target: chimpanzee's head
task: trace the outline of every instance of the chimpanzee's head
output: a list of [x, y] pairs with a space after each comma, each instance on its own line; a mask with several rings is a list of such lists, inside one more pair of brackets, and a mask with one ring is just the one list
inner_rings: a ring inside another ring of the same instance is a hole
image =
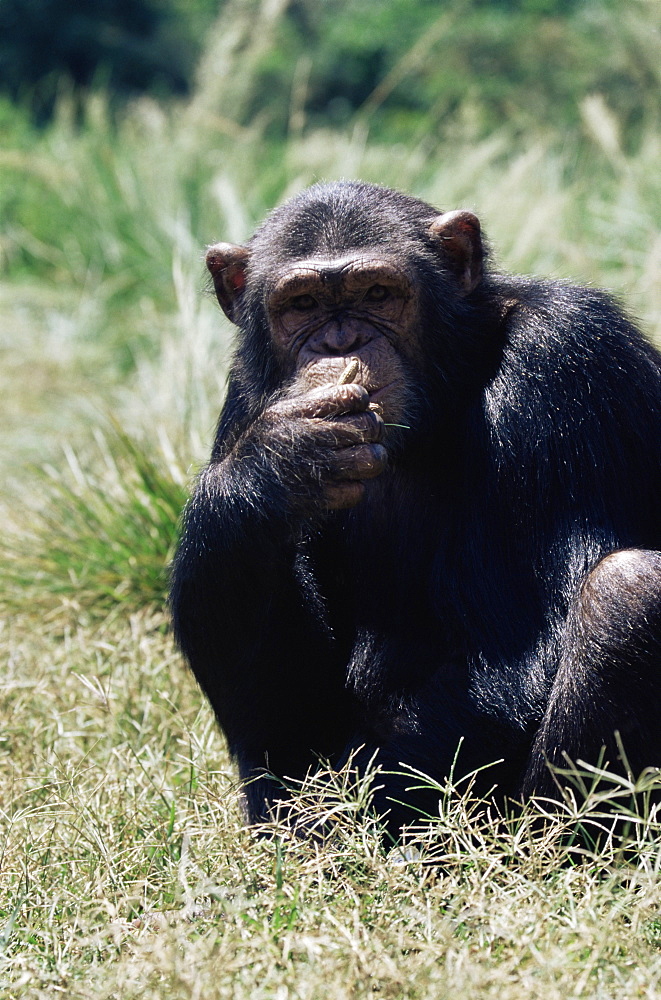
[[[261, 338], [260, 352], [270, 354], [280, 383], [294, 383], [297, 392], [337, 380], [355, 358], [356, 380], [365, 386], [387, 420], [401, 420], [406, 412], [412, 371], [419, 374], [434, 351], [431, 326], [456, 327], [463, 303], [481, 282], [483, 255], [479, 220], [469, 211], [439, 213], [425, 202], [387, 189], [355, 181], [313, 186], [273, 212], [245, 247], [223, 243], [209, 247], [206, 259], [219, 301], [227, 316], [249, 336]], [[435, 322], [429, 320], [430, 311], [436, 314]]]

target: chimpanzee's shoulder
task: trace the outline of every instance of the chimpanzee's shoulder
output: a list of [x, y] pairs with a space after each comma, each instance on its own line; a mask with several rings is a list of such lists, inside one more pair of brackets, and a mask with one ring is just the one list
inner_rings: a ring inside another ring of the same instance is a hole
[[524, 276], [495, 275], [493, 282], [500, 296], [505, 296], [528, 315], [538, 313], [546, 319], [563, 318], [569, 315], [573, 317], [584, 315], [590, 322], [600, 317], [625, 319], [623, 309], [614, 296], [603, 289], [573, 283], [568, 281]]
[[506, 353], [518, 353], [531, 359], [555, 354], [560, 364], [564, 356], [567, 364], [583, 359], [585, 363], [612, 360], [638, 364], [644, 362], [661, 372], [661, 356], [627, 315], [615, 297], [605, 290], [556, 280], [506, 276], [497, 276], [493, 282], [505, 310]]

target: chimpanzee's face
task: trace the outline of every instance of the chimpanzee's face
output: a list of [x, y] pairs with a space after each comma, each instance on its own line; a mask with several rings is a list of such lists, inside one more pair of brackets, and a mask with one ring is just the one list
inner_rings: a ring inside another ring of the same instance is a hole
[[206, 259], [220, 304], [230, 319], [247, 329], [256, 323], [263, 330], [263, 315], [268, 323], [269, 349], [277, 361], [285, 391], [296, 394], [344, 380], [362, 384], [387, 422], [406, 422], [406, 411], [416, 391], [416, 377], [426, 368], [421, 325], [421, 260], [439, 298], [446, 292], [461, 297], [469, 294], [481, 281], [482, 249], [479, 220], [466, 210], [437, 214], [432, 207], [389, 191], [356, 185], [349, 198], [341, 185], [338, 193], [317, 197], [315, 188], [274, 212], [246, 247], [220, 243], [209, 248]]
[[355, 373], [351, 380], [363, 384], [388, 420], [402, 419], [406, 401], [403, 359], [411, 357], [417, 345], [416, 336], [417, 301], [413, 280], [404, 268], [386, 258], [367, 253], [356, 253], [334, 257], [315, 257], [283, 265], [272, 278], [266, 292], [266, 307], [274, 349], [301, 388], [311, 388], [338, 381], [352, 361]]

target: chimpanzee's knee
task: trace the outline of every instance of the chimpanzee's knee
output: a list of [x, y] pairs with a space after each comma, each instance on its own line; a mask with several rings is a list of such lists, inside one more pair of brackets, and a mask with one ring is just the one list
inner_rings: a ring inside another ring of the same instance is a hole
[[624, 747], [628, 768], [637, 774], [646, 766], [661, 764], [661, 733], [658, 722], [661, 711], [661, 552], [639, 549], [615, 551], [599, 561], [586, 577], [569, 613], [561, 658], [544, 717], [537, 732], [520, 789], [524, 798], [533, 794], [554, 796], [555, 782], [547, 767], [547, 762], [559, 767], [566, 766], [566, 759], [596, 764], [604, 747], [609, 766], [619, 768], [620, 745]]
[[601, 559], [592, 569], [585, 580], [584, 589], [591, 592], [596, 588], [601, 591], [613, 590], [617, 592], [641, 593], [641, 591], [658, 593], [661, 582], [661, 552], [647, 549], [632, 548], [614, 551]]
[[577, 599], [576, 613], [580, 623], [579, 633], [597, 644], [602, 654], [608, 654], [609, 648], [617, 647], [619, 654], [629, 661], [631, 656], [636, 657], [643, 649], [649, 654], [651, 641], [654, 647], [661, 645], [661, 552], [642, 549], [627, 549], [613, 552], [601, 559], [585, 578]]

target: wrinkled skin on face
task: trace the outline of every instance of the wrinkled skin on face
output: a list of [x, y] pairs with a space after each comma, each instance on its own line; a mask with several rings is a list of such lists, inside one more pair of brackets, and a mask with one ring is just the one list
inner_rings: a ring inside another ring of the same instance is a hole
[[404, 418], [406, 392], [402, 356], [415, 350], [416, 299], [411, 279], [404, 270], [386, 261], [358, 256], [349, 256], [334, 260], [313, 260], [297, 263], [276, 279], [268, 295], [267, 306], [276, 350], [293, 363], [299, 385], [312, 388], [336, 384], [354, 358], [357, 363], [353, 381], [366, 388], [372, 405], [378, 407], [385, 421], [396, 422]]
[[[293, 482], [303, 473], [319, 479], [321, 506], [333, 510], [354, 506], [364, 495], [366, 481], [379, 475], [387, 466], [387, 451], [383, 444], [385, 424], [404, 421], [407, 391], [402, 357], [415, 351], [416, 300], [411, 279], [405, 270], [388, 261], [357, 255], [329, 259], [311, 258], [281, 268], [268, 285], [265, 302], [274, 353], [290, 379], [281, 399], [267, 407], [250, 436], [254, 448], [260, 440], [286, 475], [296, 454], [303, 460], [290, 473]], [[244, 273], [234, 258], [227, 264], [214, 247], [208, 257], [211, 274], [221, 261], [224, 282], [235, 281], [240, 289]]]
[[[364, 495], [365, 481], [381, 474], [387, 466], [387, 425], [406, 424], [412, 389], [407, 371], [420, 371], [424, 362], [419, 331], [419, 299], [414, 271], [390, 255], [369, 249], [325, 255], [321, 253], [275, 263], [264, 285], [264, 303], [273, 354], [284, 374], [282, 397], [268, 406], [249, 433], [255, 449], [258, 441], [294, 486], [304, 476], [320, 483], [320, 506], [333, 510], [356, 505]], [[457, 278], [459, 295], [468, 293], [480, 279], [479, 221], [469, 212], [452, 212], [436, 217], [429, 228], [429, 239], [436, 242]], [[207, 263], [220, 304], [230, 319], [240, 322], [240, 304], [251, 275], [250, 249], [219, 243], [208, 250]]]

